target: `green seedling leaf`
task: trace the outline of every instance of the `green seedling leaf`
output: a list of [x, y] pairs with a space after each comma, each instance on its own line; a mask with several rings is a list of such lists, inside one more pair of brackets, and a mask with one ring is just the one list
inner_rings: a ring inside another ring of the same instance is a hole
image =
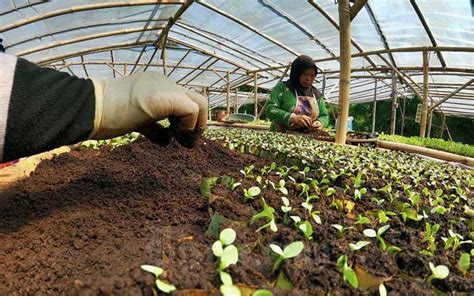
[[384, 211], [379, 211], [378, 214], [378, 218], [381, 224], [382, 223], [386, 223], [389, 219]]
[[220, 259], [220, 264], [221, 270], [226, 268], [229, 266], [238, 262], [238, 252], [237, 248], [233, 245], [229, 245], [224, 248], [222, 255]]
[[232, 244], [235, 240], [236, 236], [236, 232], [232, 229], [231, 228], [227, 228], [223, 230], [222, 230], [220, 234], [220, 241], [221, 241], [223, 245], [228, 245]]
[[260, 194], [261, 193], [261, 189], [259, 187], [253, 186], [248, 189], [248, 191], [249, 195], [254, 197]]
[[155, 277], [157, 277], [162, 274], [164, 270], [162, 268], [150, 265], [142, 265], [140, 266], [142, 270], [149, 272], [155, 275]]
[[207, 231], [210, 236], [216, 239], [219, 237], [219, 226], [221, 222], [225, 220], [225, 218], [217, 213], [214, 213], [214, 214], [212, 217]]
[[301, 253], [304, 248], [304, 243], [300, 241], [295, 242], [291, 243], [285, 247], [283, 251], [284, 255], [283, 255], [285, 259], [291, 258], [295, 257]]
[[275, 286], [278, 288], [286, 290], [292, 290], [293, 288], [293, 284], [286, 276], [282, 269], [279, 273]]
[[347, 268], [343, 270], [343, 279], [348, 282], [352, 287], [357, 288], [359, 284], [358, 281], [356, 274], [352, 268], [348, 267]]
[[298, 225], [298, 228], [302, 231], [306, 238], [310, 240], [312, 239], [313, 229], [311, 224], [309, 221], [305, 221]]
[[158, 289], [165, 293], [169, 293], [176, 290], [176, 287], [173, 285], [161, 280], [157, 279], [156, 279], [155, 283]]
[[433, 266], [435, 265], [431, 262], [429, 262], [429, 266], [432, 272], [432, 276], [429, 278], [444, 279], [449, 275], [449, 269], [447, 266], [443, 265]]
[[368, 237], [374, 238], [377, 237], [377, 232], [376, 234], [375, 230], [371, 229], [365, 229], [363, 232], [364, 235]]
[[369, 218], [365, 217], [361, 215], [360, 216], [359, 214], [358, 219], [355, 223], [356, 225], [359, 224], [370, 224], [370, 222]]
[[341, 232], [344, 228], [344, 226], [337, 224], [332, 224], [331, 226], [335, 228], [339, 231]]
[[466, 275], [467, 272], [470, 266], [471, 256], [467, 253], [463, 253], [460, 258], [458, 264], [460, 271], [464, 274], [462, 275]]
[[281, 256], [284, 257], [284, 253], [280, 246], [279, 246], [275, 244], [270, 244], [270, 249], [271, 247], [272, 251]]
[[381, 285], [380, 283], [379, 290], [379, 295], [382, 296], [387, 296], [387, 292], [386, 288], [383, 283]]
[[220, 292], [221, 292], [223, 296], [241, 296], [241, 292], [237, 285], [221, 285], [220, 288]]
[[215, 241], [212, 246], [211, 249], [213, 253], [216, 257], [221, 257], [223, 253], [223, 247], [221, 241]]
[[231, 277], [229, 273], [222, 271], [220, 271], [219, 274], [221, 281], [223, 285], [233, 285], [233, 282]]
[[334, 189], [335, 188], [329, 187], [326, 192], [326, 196], [328, 197], [335, 193], [337, 191]]
[[297, 224], [299, 224], [301, 222], [301, 218], [298, 216], [290, 216], [291, 219]]
[[390, 226], [391, 225], [386, 225], [382, 227], [380, 227], [377, 231], [377, 235], [380, 236], [387, 231]]
[[356, 251], [359, 250], [368, 245], [372, 242], [369, 241], [359, 241], [355, 244], [351, 243], [349, 243], [349, 246], [352, 251]]
[[273, 296], [273, 293], [270, 291], [263, 289], [259, 289], [252, 293], [252, 296]]
[[202, 178], [200, 187], [200, 191], [201, 195], [207, 198], [209, 198], [213, 195], [212, 194], [211, 190], [214, 185], [216, 185], [218, 177], [212, 177], [210, 178]]

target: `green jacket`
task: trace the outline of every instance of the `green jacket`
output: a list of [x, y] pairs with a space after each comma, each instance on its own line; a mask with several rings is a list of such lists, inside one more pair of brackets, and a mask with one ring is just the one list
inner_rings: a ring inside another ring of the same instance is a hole
[[[272, 121], [270, 129], [271, 131], [275, 131], [275, 124], [281, 124], [279, 125], [289, 126], [289, 122], [291, 114], [290, 110], [295, 107], [296, 103], [296, 97], [294, 93], [288, 87], [285, 83], [279, 82], [273, 89], [271, 93], [266, 112], [266, 117]], [[321, 95], [317, 100], [318, 105], [319, 109], [319, 117], [316, 119], [322, 123], [323, 127], [327, 126], [329, 122], [329, 117], [325, 102], [324, 101], [324, 97]]]

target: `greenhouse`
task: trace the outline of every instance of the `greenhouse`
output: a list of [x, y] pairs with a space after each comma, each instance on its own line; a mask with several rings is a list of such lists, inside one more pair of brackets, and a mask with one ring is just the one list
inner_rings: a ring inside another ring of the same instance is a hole
[[474, 0], [103, 0], [0, 0], [0, 295], [378, 295], [474, 295]]

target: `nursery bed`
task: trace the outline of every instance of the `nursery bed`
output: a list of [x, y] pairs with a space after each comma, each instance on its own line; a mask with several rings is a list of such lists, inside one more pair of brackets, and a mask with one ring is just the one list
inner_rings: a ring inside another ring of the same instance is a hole
[[[106, 147], [96, 150], [79, 149], [43, 162], [31, 177], [20, 181], [0, 196], [0, 294], [56, 294], [79, 295], [115, 294], [134, 295], [156, 295], [153, 276], [140, 269], [141, 264], [161, 266], [165, 271], [165, 277], [180, 290], [198, 289], [216, 292], [221, 282], [215, 272], [216, 260], [210, 248], [215, 239], [207, 232], [212, 215], [218, 213], [226, 218], [219, 226], [233, 228], [237, 233], [235, 244], [239, 249], [239, 263], [228, 268], [234, 281], [252, 288], [265, 288], [277, 295], [325, 295], [330, 291], [332, 295], [375, 294], [382, 281], [389, 292], [402, 295], [434, 295], [435, 291], [474, 293], [474, 286], [471, 273], [464, 277], [454, 269], [446, 280], [433, 280], [433, 287], [426, 280], [430, 275], [428, 261], [438, 263], [455, 262], [456, 258], [444, 254], [440, 247], [433, 258], [419, 254], [417, 243], [421, 238], [423, 228], [416, 222], [405, 224], [396, 216], [391, 218], [386, 237], [387, 243], [398, 246], [402, 251], [395, 255], [391, 255], [377, 247], [376, 241], [351, 256], [346, 244], [366, 239], [360, 232], [369, 225], [355, 225], [354, 230], [340, 236], [332, 224], [353, 225], [358, 214], [369, 215], [377, 211], [367, 197], [361, 200], [350, 214], [332, 207], [334, 199], [322, 197], [315, 204], [323, 223], [313, 223], [314, 233], [312, 240], [307, 240], [303, 234], [281, 220], [277, 220], [278, 232], [274, 233], [267, 229], [255, 232], [263, 224], [262, 220], [249, 225], [252, 215], [261, 210], [263, 204], [259, 198], [246, 202], [242, 201], [243, 189], [255, 185], [255, 181], [241, 176], [240, 170], [253, 164], [256, 172], [272, 161], [230, 151], [210, 140], [203, 141], [191, 151], [174, 143], [167, 147], [159, 147], [143, 138], [131, 144], [111, 150]], [[293, 290], [288, 291], [274, 287], [278, 273], [273, 273], [269, 243], [275, 243], [283, 247], [296, 240], [303, 241], [306, 246], [300, 256], [283, 263], [281, 271], [293, 285]], [[343, 280], [336, 262], [341, 254], [348, 254], [350, 262], [359, 274], [367, 272], [367, 279], [358, 279], [364, 287], [355, 289]], [[242, 181], [242, 185], [232, 190], [218, 182], [212, 189], [213, 198], [209, 200], [200, 193], [202, 177], [221, 177], [226, 175]], [[281, 194], [270, 188], [263, 188], [261, 196], [278, 211], [281, 204]], [[296, 185], [288, 183], [288, 196], [299, 196], [300, 192]], [[302, 217], [307, 215], [293, 198], [294, 213]], [[437, 218], [441, 224], [461, 214], [454, 213]], [[281, 177], [272, 172], [264, 178], [277, 184]], [[341, 203], [348, 198], [338, 192]], [[341, 179], [337, 185], [342, 186], [347, 180]]]

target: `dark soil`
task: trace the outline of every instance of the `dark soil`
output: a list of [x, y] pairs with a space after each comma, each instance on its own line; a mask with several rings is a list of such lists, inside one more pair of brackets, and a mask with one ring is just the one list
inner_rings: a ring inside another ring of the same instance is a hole
[[[254, 231], [265, 223], [261, 220], [251, 224], [247, 221], [263, 207], [260, 198], [246, 202], [242, 199], [243, 189], [255, 185], [255, 179], [243, 179], [239, 170], [251, 164], [255, 165], [255, 171], [270, 163], [265, 160], [227, 150], [210, 141], [200, 142], [192, 151], [174, 143], [164, 148], [142, 139], [130, 145], [109, 151], [107, 147], [95, 152], [81, 149], [42, 163], [31, 178], [21, 181], [8, 191], [0, 194], [0, 295], [37, 295], [52, 294], [75, 295], [156, 295], [153, 276], [139, 269], [141, 264], [159, 265], [166, 271], [165, 278], [182, 290], [195, 289], [215, 290], [220, 284], [215, 272], [216, 260], [210, 248], [215, 239], [207, 233], [212, 214], [217, 213], [225, 217], [220, 228], [231, 227], [238, 233], [234, 244], [239, 248], [239, 263], [227, 268], [235, 282], [271, 290], [277, 295], [326, 295], [330, 290], [333, 295], [377, 294], [377, 287], [355, 290], [343, 281], [335, 262], [340, 255], [347, 254], [351, 264], [369, 273], [371, 277], [383, 280], [390, 295], [434, 295], [433, 287], [424, 280], [430, 275], [427, 261], [445, 265], [451, 258], [422, 256], [413, 244], [420, 240], [422, 230], [410, 230], [396, 217], [391, 217], [390, 228], [386, 233], [388, 243], [403, 249], [398, 255], [390, 255], [377, 247], [375, 242], [356, 253], [347, 251], [347, 243], [368, 239], [360, 233], [371, 225], [355, 225], [357, 231], [349, 231], [342, 237], [330, 224], [353, 225], [358, 214], [368, 215], [375, 210], [368, 200], [363, 198], [351, 214], [331, 207], [332, 198], [321, 198], [314, 202], [323, 223], [317, 225], [299, 205], [299, 200], [290, 200], [293, 214], [312, 221], [314, 231], [313, 240], [307, 241], [301, 232], [277, 219], [278, 233], [266, 229]], [[305, 247], [302, 254], [283, 263], [281, 270], [295, 286], [291, 293], [273, 287], [277, 275], [272, 272], [272, 260], [268, 244], [275, 243], [283, 247], [296, 240], [304, 241]], [[453, 269], [448, 279], [432, 283], [439, 289], [452, 293], [474, 294], [473, 281]], [[243, 183], [233, 191], [220, 183], [212, 188], [213, 198], [210, 202], [200, 194], [201, 178], [228, 175]], [[270, 187], [261, 186], [266, 202], [277, 210], [280, 217], [281, 194]], [[277, 184], [281, 178], [273, 171], [263, 178]], [[298, 186], [288, 183], [287, 188], [292, 196], [300, 196]], [[343, 192], [337, 192], [336, 197], [344, 201]], [[293, 177], [298, 180], [296, 172]]]

